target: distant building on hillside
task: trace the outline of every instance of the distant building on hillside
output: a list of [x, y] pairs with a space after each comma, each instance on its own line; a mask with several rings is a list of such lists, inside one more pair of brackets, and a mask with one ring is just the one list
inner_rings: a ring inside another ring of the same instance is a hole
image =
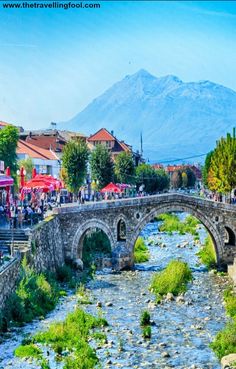
[[49, 174], [59, 178], [60, 171], [60, 167], [61, 163], [59, 158], [55, 152], [51, 150], [45, 149], [27, 142], [20, 139], [18, 142], [17, 153], [18, 160], [26, 159], [31, 158], [38, 174]]
[[127, 144], [123, 141], [118, 140], [114, 135], [114, 131], [111, 131], [111, 134], [106, 128], [102, 128], [94, 134], [88, 137], [87, 141], [88, 145], [92, 152], [92, 150], [99, 144], [103, 145], [111, 152], [112, 158], [114, 161], [116, 157], [116, 156], [122, 152], [128, 152], [132, 154], [134, 159], [135, 165], [138, 165], [142, 160], [140, 153], [138, 151], [136, 152], [133, 151], [131, 146]]

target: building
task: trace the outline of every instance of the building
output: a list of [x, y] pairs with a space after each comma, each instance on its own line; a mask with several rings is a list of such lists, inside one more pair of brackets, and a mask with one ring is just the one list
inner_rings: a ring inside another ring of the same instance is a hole
[[114, 159], [115, 161], [116, 156], [122, 152], [128, 152], [132, 154], [135, 162], [135, 165], [138, 165], [141, 160], [141, 156], [139, 152], [135, 152], [132, 150], [132, 146], [128, 145], [124, 141], [120, 141], [114, 136], [114, 132], [112, 130], [111, 133], [106, 129], [102, 128], [94, 134], [87, 138], [88, 146], [89, 147], [91, 151], [99, 144], [104, 145], [111, 153], [113, 161]]
[[49, 174], [56, 177], [59, 177], [61, 164], [60, 159], [54, 151], [42, 148], [20, 139], [18, 142], [17, 153], [18, 160], [26, 159], [31, 158], [38, 174]]
[[63, 150], [63, 148], [69, 140], [73, 139], [74, 140], [82, 139], [82, 140], [86, 141], [86, 136], [80, 133], [73, 132], [54, 129], [48, 129], [46, 130], [40, 130], [24, 131], [20, 133], [20, 139], [25, 142], [46, 150], [52, 150], [60, 156]]

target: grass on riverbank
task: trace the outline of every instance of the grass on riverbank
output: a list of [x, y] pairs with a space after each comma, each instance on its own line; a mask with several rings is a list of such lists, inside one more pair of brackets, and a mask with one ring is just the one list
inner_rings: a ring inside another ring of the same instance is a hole
[[214, 245], [210, 235], [208, 235], [205, 240], [200, 250], [197, 254], [199, 257], [202, 263], [209, 269], [215, 268], [217, 263], [216, 255]]
[[0, 332], [4, 332], [8, 330], [9, 326], [14, 325], [22, 325], [29, 322], [38, 317], [43, 318], [49, 312], [54, 309], [60, 297], [66, 295], [65, 291], [60, 289], [60, 283], [63, 283], [63, 288], [65, 283], [70, 287], [74, 287], [78, 284], [78, 280], [70, 266], [65, 265], [59, 268], [56, 274], [36, 273], [27, 263], [26, 257], [22, 262], [19, 281], [16, 289], [8, 299], [5, 307], [1, 313], [0, 311]]
[[227, 313], [231, 319], [227, 324], [216, 336], [210, 346], [219, 358], [229, 354], [236, 353], [236, 294], [232, 288], [228, 288], [224, 293], [225, 308]]
[[68, 314], [66, 318], [63, 322], [58, 322], [51, 324], [46, 332], [40, 332], [35, 335], [29, 340], [26, 341], [26, 345], [19, 346], [15, 351], [15, 355], [18, 356], [28, 358], [36, 358], [41, 365], [44, 360], [41, 349], [36, 344], [49, 346], [60, 358], [64, 363], [63, 369], [94, 369], [98, 363], [98, 359], [95, 351], [88, 343], [89, 339], [98, 336], [104, 339], [104, 335], [94, 333], [94, 329], [98, 329], [107, 324], [104, 318], [95, 317], [85, 312], [80, 308], [76, 308], [74, 312]]
[[187, 233], [189, 233], [195, 236], [199, 235], [198, 234], [197, 230], [197, 226], [200, 224], [198, 220], [194, 217], [192, 215], [188, 215], [182, 222], [177, 215], [172, 213], [166, 213], [160, 215], [155, 218], [155, 220], [160, 221], [163, 223], [159, 226], [159, 230], [162, 232], [167, 232], [171, 234], [174, 232], [179, 232], [179, 234], [183, 235]]
[[172, 260], [163, 271], [154, 274], [150, 286], [150, 290], [156, 294], [158, 300], [163, 296], [170, 292], [174, 295], [177, 295], [186, 291], [187, 287], [187, 283], [192, 280], [192, 274], [190, 269], [187, 263], [176, 260]]
[[136, 241], [134, 249], [134, 262], [136, 263], [140, 263], [145, 262], [149, 260], [150, 254], [148, 248], [145, 244], [144, 240], [142, 237], [138, 237], [138, 238]]

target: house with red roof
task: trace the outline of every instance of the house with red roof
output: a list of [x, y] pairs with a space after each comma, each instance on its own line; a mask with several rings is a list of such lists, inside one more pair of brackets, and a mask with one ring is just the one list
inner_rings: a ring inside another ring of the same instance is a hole
[[18, 160], [26, 159], [31, 158], [38, 174], [48, 174], [59, 178], [60, 168], [60, 161], [58, 155], [54, 151], [42, 148], [20, 139], [18, 142], [17, 153]]
[[88, 146], [91, 151], [99, 144], [104, 145], [111, 153], [113, 160], [115, 160], [116, 156], [122, 152], [127, 152], [132, 153], [136, 166], [141, 160], [141, 155], [137, 152], [132, 151], [132, 146], [129, 145], [123, 141], [118, 140], [114, 135], [113, 131], [109, 132], [106, 128], [102, 128], [94, 134], [87, 138]]

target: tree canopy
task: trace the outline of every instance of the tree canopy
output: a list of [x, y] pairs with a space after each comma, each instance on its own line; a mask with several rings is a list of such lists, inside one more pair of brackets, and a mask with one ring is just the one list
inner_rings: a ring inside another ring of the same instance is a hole
[[79, 189], [84, 182], [86, 176], [89, 153], [86, 142], [82, 140], [75, 141], [71, 140], [65, 146], [63, 150], [62, 161], [62, 166], [64, 175], [64, 179], [66, 186], [68, 190], [74, 193], [78, 192]]
[[134, 181], [135, 167], [133, 158], [131, 153], [127, 152], [120, 152], [122, 153], [118, 154], [115, 160], [115, 174], [118, 182], [123, 183], [133, 183]]
[[109, 183], [113, 181], [114, 177], [114, 166], [111, 155], [107, 148], [103, 145], [99, 144], [92, 153], [91, 156], [90, 163], [92, 178], [94, 181], [98, 182], [98, 186], [96, 186], [100, 189], [107, 185]]
[[212, 191], [216, 191], [220, 193], [229, 193], [236, 185], [236, 145], [235, 128], [232, 136], [229, 132], [226, 137], [222, 137], [217, 143], [212, 155], [208, 175], [208, 186]]
[[144, 187], [145, 192], [150, 193], [154, 193], [158, 191], [161, 191], [169, 187], [169, 179], [167, 175], [164, 170], [160, 169], [156, 170], [151, 165], [147, 164], [140, 164], [136, 169], [136, 182], [137, 186], [141, 186], [142, 184], [146, 187]]
[[0, 130], [0, 160], [4, 161], [5, 165], [5, 167], [10, 167], [12, 175], [15, 176], [18, 167], [17, 162], [17, 156], [16, 152], [19, 135], [18, 129], [16, 127], [9, 125]]
[[213, 150], [209, 152], [206, 156], [204, 165], [202, 171], [202, 175], [203, 183], [207, 188], [208, 186], [208, 176], [211, 164], [211, 160], [213, 155]]

